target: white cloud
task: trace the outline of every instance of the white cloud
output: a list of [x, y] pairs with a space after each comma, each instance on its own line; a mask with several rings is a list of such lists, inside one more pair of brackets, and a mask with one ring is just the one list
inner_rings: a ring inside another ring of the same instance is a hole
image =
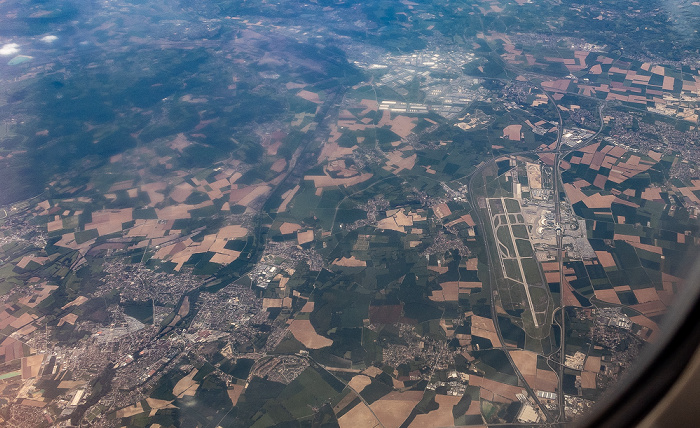
[[41, 38], [41, 40], [42, 42], [47, 43], [53, 43], [56, 39], [57, 41], [58, 37], [54, 35], [48, 35]]
[[11, 44], [6, 44], [1, 47], [0, 50], [0, 55], [6, 56], [9, 55], [13, 55], [19, 52], [19, 45], [15, 43], [9, 43]]

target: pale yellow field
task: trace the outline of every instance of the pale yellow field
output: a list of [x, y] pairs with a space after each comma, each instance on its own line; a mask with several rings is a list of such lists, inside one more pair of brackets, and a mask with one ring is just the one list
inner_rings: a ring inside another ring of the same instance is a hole
[[361, 183], [370, 179], [374, 175], [371, 173], [363, 173], [353, 177], [345, 178], [333, 178], [327, 175], [321, 176], [305, 176], [304, 179], [314, 181], [315, 187], [320, 188], [324, 187], [341, 186], [352, 186]]
[[314, 302], [306, 302], [300, 311], [300, 313], [308, 313], [313, 312], [314, 308]]
[[286, 192], [282, 195], [283, 197], [283, 201], [279, 207], [277, 211], [281, 213], [282, 212], [286, 211], [286, 208], [300, 188], [300, 185], [296, 185], [294, 188]]
[[378, 102], [375, 100], [365, 99], [361, 99], [360, 103], [367, 108], [359, 115], [364, 116], [371, 111], [377, 111], [379, 106]]
[[607, 267], [612, 267], [616, 266], [614, 259], [611, 253], [606, 251], [596, 251], [596, 254], [601, 264], [604, 268]]
[[534, 384], [533, 383], [533, 388], [540, 390], [554, 392], [558, 385], [558, 379], [557, 374], [549, 370], [537, 370], [536, 380]]
[[600, 371], [601, 365], [601, 357], [588, 356], [585, 363], [584, 368], [587, 371], [594, 372], [592, 373], [597, 373]]
[[192, 209], [192, 206], [184, 205], [172, 205], [160, 209], [156, 208], [156, 212], [158, 219], [165, 220], [170, 220], [183, 219], [190, 218], [189, 210]]
[[284, 159], [279, 159], [269, 168], [273, 171], [278, 172], [282, 172], [285, 168], [287, 164], [286, 160]]
[[447, 204], [443, 203], [432, 207], [433, 210], [436, 216], [441, 219], [450, 215], [451, 215], [451, 211], [447, 205]]
[[409, 427], [413, 428], [430, 426], [441, 427], [445, 427], [454, 426], [454, 418], [452, 414], [452, 409], [459, 401], [462, 397], [452, 396], [438, 395], [434, 398], [439, 405], [439, 408], [426, 414], [417, 415], [416, 417]]
[[78, 297], [63, 306], [61, 309], [65, 309], [72, 306], [79, 306], [88, 301], [89, 300], [87, 297], [83, 296], [78, 296]]
[[115, 183], [110, 187], [108, 191], [112, 192], [129, 189], [129, 188], [133, 186], [134, 180], [126, 180], [119, 182]]
[[179, 408], [173, 404], [172, 405], [173, 401], [163, 400], [148, 397], [146, 400], [151, 409], [149, 416], [154, 416], [158, 410], [165, 409], [174, 409]]
[[404, 213], [403, 211], [398, 211], [394, 216], [397, 225], [400, 226], [406, 226], [408, 227], [413, 226], [413, 217], [405, 214]]
[[232, 405], [236, 405], [245, 388], [243, 385], [239, 385], [235, 384], [231, 388], [227, 390], [229, 397], [232, 401]]
[[353, 153], [357, 146], [349, 147], [351, 148], [342, 147], [336, 142], [328, 141], [323, 147], [319, 156], [318, 160], [319, 162], [323, 161], [327, 159], [332, 160], [344, 157]]
[[21, 361], [22, 380], [38, 376], [41, 365], [44, 359], [45, 355], [41, 354], [27, 357], [23, 357]]
[[365, 267], [366, 265], [366, 261], [356, 259], [354, 255], [349, 258], [343, 257], [344, 258], [337, 259], [332, 263], [335, 265], [346, 267]]
[[639, 289], [633, 290], [635, 296], [640, 303], [644, 303], [652, 301], [659, 300], [659, 296], [655, 288], [651, 287], [652, 288]]
[[174, 187], [169, 196], [174, 200], [179, 203], [183, 203], [192, 193], [194, 189], [193, 186], [186, 182], [183, 182]]
[[182, 152], [184, 148], [185, 148], [192, 144], [192, 142], [187, 139], [183, 133], [179, 133], [174, 140], [169, 143], [168, 144], [168, 145], [171, 149], [176, 150], [180, 152]]
[[507, 138], [512, 141], [520, 141], [521, 137], [521, 133], [522, 125], [516, 124], [512, 124], [514, 125], [509, 125], [503, 129], [503, 136]]
[[140, 402], [136, 403], [136, 404], [117, 410], [116, 414], [117, 418], [121, 418], [130, 417], [144, 412], [143, 408]]
[[473, 315], [471, 320], [472, 322], [471, 330], [471, 334], [487, 338], [491, 341], [494, 347], [501, 346], [501, 343], [496, 333], [494, 325], [493, 320], [479, 316]]
[[264, 310], [270, 308], [281, 308], [282, 306], [282, 299], [276, 298], [263, 298], [262, 309]]
[[262, 186], [258, 186], [253, 190], [237, 202], [238, 205], [247, 206], [256, 199], [261, 196], [269, 192], [271, 189], [269, 186], [263, 185]]
[[24, 256], [16, 266], [25, 269], [29, 263], [33, 261], [34, 262], [43, 265], [48, 261], [51, 260], [47, 257], [42, 257], [34, 255]]
[[209, 262], [225, 265], [229, 264], [236, 260], [240, 256], [240, 252], [235, 251], [231, 251], [227, 254], [217, 253], [213, 255]]
[[352, 378], [348, 384], [348, 386], [354, 390], [359, 393], [367, 386], [371, 383], [371, 378], [365, 375], [357, 375]]
[[150, 201], [149, 206], [154, 206], [160, 202], [164, 201], [165, 197], [162, 192], [167, 186], [165, 182], [154, 182], [146, 184], [140, 186], [141, 191], [145, 192], [148, 194]]
[[596, 374], [591, 372], [583, 371], [585, 372], [581, 372], [581, 387], [584, 388], [595, 389], [596, 387]]
[[381, 425], [378, 419], [374, 416], [370, 410], [362, 401], [337, 420], [341, 428], [374, 428]]
[[297, 241], [299, 245], [301, 245], [310, 242], [314, 240], [314, 233], [313, 229], [302, 232], [297, 232]]
[[306, 100], [319, 104], [321, 103], [321, 101], [318, 94], [316, 93], [305, 90], [303, 90], [296, 94], [298, 96]]
[[70, 313], [62, 317], [59, 321], [58, 325], [59, 327], [67, 323], [74, 325], [78, 318], [77, 314]]
[[[370, 405], [370, 407], [374, 412], [377, 418], [381, 421], [385, 428], [399, 428], [409, 415], [413, 409], [423, 397], [423, 391], [409, 391], [402, 393], [395, 391], [388, 394]], [[450, 426], [454, 423], [450, 421]]]
[[416, 153], [407, 157], [403, 157], [403, 152], [400, 150], [395, 150], [386, 154], [388, 159], [387, 166], [394, 167], [393, 173], [397, 174], [404, 169], [409, 170], [414, 168], [417, 157]]
[[182, 317], [186, 316], [189, 312], [190, 308], [189, 296], [185, 296], [177, 314], [181, 317]]
[[528, 375], [535, 376], [537, 368], [537, 355], [535, 352], [522, 350], [516, 351], [510, 351], [511, 356], [515, 364], [523, 375]]
[[191, 373], [183, 378], [175, 385], [173, 389], [173, 393], [176, 397], [181, 398], [184, 396], [194, 396], [196, 390], [198, 389], [199, 385], [193, 378], [197, 373], [198, 371], [197, 369], [193, 369]]
[[602, 301], [615, 304], [619, 304], [621, 303], [617, 294], [614, 290], [607, 289], [605, 290], [596, 290], [594, 291], [596, 298]]
[[126, 209], [104, 210], [94, 212], [92, 215], [92, 222], [85, 225], [85, 230], [96, 229], [101, 236], [122, 231], [122, 224], [132, 220], [133, 208], [128, 208]]
[[362, 372], [364, 374], [371, 377], [375, 377], [379, 375], [384, 372], [379, 368], [374, 366], [370, 366]]
[[281, 233], [286, 235], [287, 234], [293, 233], [301, 229], [301, 225], [294, 223], [284, 222], [280, 227], [280, 231]]
[[377, 228], [381, 229], [399, 231], [397, 232], [406, 233], [405, 228], [397, 224], [396, 219], [392, 216], [393, 217], [388, 217], [381, 220], [377, 223]]
[[35, 314], [25, 313], [15, 318], [15, 320], [10, 323], [10, 326], [16, 329], [18, 329], [32, 322], [36, 319], [38, 318]]
[[417, 122], [416, 118], [411, 118], [404, 116], [399, 115], [391, 121], [391, 130], [402, 138], [406, 138], [409, 134], [410, 135]]
[[429, 296], [430, 300], [437, 301], [457, 301], [459, 294], [459, 286], [457, 281], [450, 282], [440, 283], [441, 290], [433, 290], [431, 296]]
[[648, 340], [652, 343], [655, 339], [655, 337], [659, 330], [659, 325], [647, 317], [643, 315], [636, 315], [638, 316], [630, 317], [631, 321], [644, 327], [649, 328], [653, 332]]
[[248, 233], [248, 230], [242, 226], [238, 225], [230, 225], [224, 227], [220, 229], [216, 236], [218, 240], [218, 238], [229, 239], [233, 239], [245, 237]]
[[57, 219], [52, 221], [48, 222], [47, 227], [48, 232], [52, 232], [57, 230], [61, 230], [63, 227], [63, 221], [60, 217], [56, 216]]
[[529, 384], [533, 384], [535, 382], [537, 375], [537, 355], [535, 352], [522, 350], [510, 351], [510, 354], [515, 364], [522, 374], [525, 379]]
[[318, 349], [330, 346], [333, 342], [332, 340], [318, 334], [315, 330], [310, 320], [293, 320], [289, 328], [289, 330], [297, 340], [299, 340], [306, 347], [310, 349]]

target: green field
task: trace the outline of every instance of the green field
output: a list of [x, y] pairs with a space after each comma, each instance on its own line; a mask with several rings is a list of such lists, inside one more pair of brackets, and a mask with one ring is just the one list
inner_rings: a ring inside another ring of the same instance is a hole
[[506, 226], [502, 226], [497, 229], [497, 236], [502, 245], [504, 245], [508, 251], [508, 255], [511, 257], [515, 257], [515, 251], [513, 243], [510, 234], [509, 228]]
[[514, 280], [522, 282], [522, 279], [520, 271], [517, 260], [513, 259], [504, 259], [503, 263], [505, 267], [505, 271], [506, 276]]
[[534, 257], [534, 251], [531, 244], [529, 240], [521, 239], [516, 239], [516, 244], [518, 251], [519, 257]]
[[497, 198], [489, 198], [489, 203], [491, 210], [494, 215], [501, 214], [505, 213], [505, 209], [501, 200]]
[[313, 414], [312, 407], [317, 406], [327, 401], [339, 392], [326, 382], [323, 376], [316, 370], [312, 368], [308, 368], [291, 383], [287, 387], [279, 397], [279, 401], [295, 418], [299, 418]]
[[542, 283], [542, 279], [540, 273], [537, 261], [533, 258], [521, 258], [521, 261], [525, 275], [527, 283], [530, 284], [538, 284]]
[[547, 291], [543, 287], [530, 286], [529, 289], [530, 295], [534, 306], [536, 310], [542, 310], [546, 309], [548, 300], [549, 299]]
[[505, 203], [507, 212], [511, 214], [517, 214], [521, 212], [520, 205], [518, 201], [514, 199], [505, 199]]
[[528, 231], [527, 230], [527, 226], [523, 225], [516, 224], [511, 226], [513, 233], [513, 235], [517, 238], [525, 239], [529, 239]]

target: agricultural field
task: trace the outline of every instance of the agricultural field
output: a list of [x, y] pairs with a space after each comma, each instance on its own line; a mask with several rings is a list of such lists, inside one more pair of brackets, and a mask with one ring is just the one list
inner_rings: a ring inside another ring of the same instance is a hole
[[477, 0], [448, 8], [446, 2], [344, 1], [103, 2], [80, 8], [64, 1], [0, 3], [4, 21], [0, 51], [0, 113], [0, 425], [45, 427], [61, 424], [109, 427], [433, 426], [563, 425], [588, 411], [658, 337], [700, 245], [699, 113], [698, 5], [633, 0], [582, 7], [556, 2]]

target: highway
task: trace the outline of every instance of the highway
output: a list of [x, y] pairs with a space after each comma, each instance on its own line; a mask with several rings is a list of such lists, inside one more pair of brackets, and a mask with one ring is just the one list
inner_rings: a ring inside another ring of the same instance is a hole
[[[563, 184], [561, 177], [560, 163], [562, 158], [566, 156], [577, 148], [587, 145], [595, 139], [602, 131], [604, 125], [602, 113], [605, 104], [600, 104], [598, 110], [600, 123], [600, 127], [596, 133], [573, 148], [568, 150], [562, 155], [561, 146], [561, 137], [563, 130], [563, 123], [561, 117], [560, 109], [557, 107], [560, 120], [560, 130], [556, 150], [554, 165], [554, 178], [553, 183], [554, 191], [555, 213], [555, 219], [557, 230], [557, 258], [559, 265], [560, 301], [559, 311], [561, 318], [559, 323], [560, 329], [560, 339], [558, 375], [558, 392], [557, 396], [559, 405], [559, 422], [565, 422], [565, 407], [563, 387], [563, 378], [564, 374], [566, 329], [565, 328], [565, 313], [564, 309], [565, 305], [563, 287], [564, 289], [563, 256], [563, 233], [561, 227], [561, 200], [560, 193], [562, 192]], [[548, 93], [547, 95], [556, 107], [556, 104]]]
[[[563, 235], [561, 227], [561, 197], [560, 193], [563, 185], [560, 172], [561, 149], [563, 130], [563, 120], [560, 109], [553, 97], [546, 91], [542, 89], [550, 101], [554, 105], [558, 115], [559, 122], [559, 126], [553, 170], [553, 182], [555, 213], [557, 255], [559, 274], [560, 294], [559, 312], [561, 317], [560, 328], [560, 342], [559, 355], [560, 359], [557, 373], [558, 379], [557, 396], [558, 408], [559, 412], [558, 417], [559, 422], [565, 422], [565, 396], [563, 391], [565, 351], [565, 338], [566, 334], [565, 323], [565, 302], [563, 290], [564, 284], [563, 261]], [[602, 130], [603, 119], [600, 116], [601, 127], [596, 135]]]

